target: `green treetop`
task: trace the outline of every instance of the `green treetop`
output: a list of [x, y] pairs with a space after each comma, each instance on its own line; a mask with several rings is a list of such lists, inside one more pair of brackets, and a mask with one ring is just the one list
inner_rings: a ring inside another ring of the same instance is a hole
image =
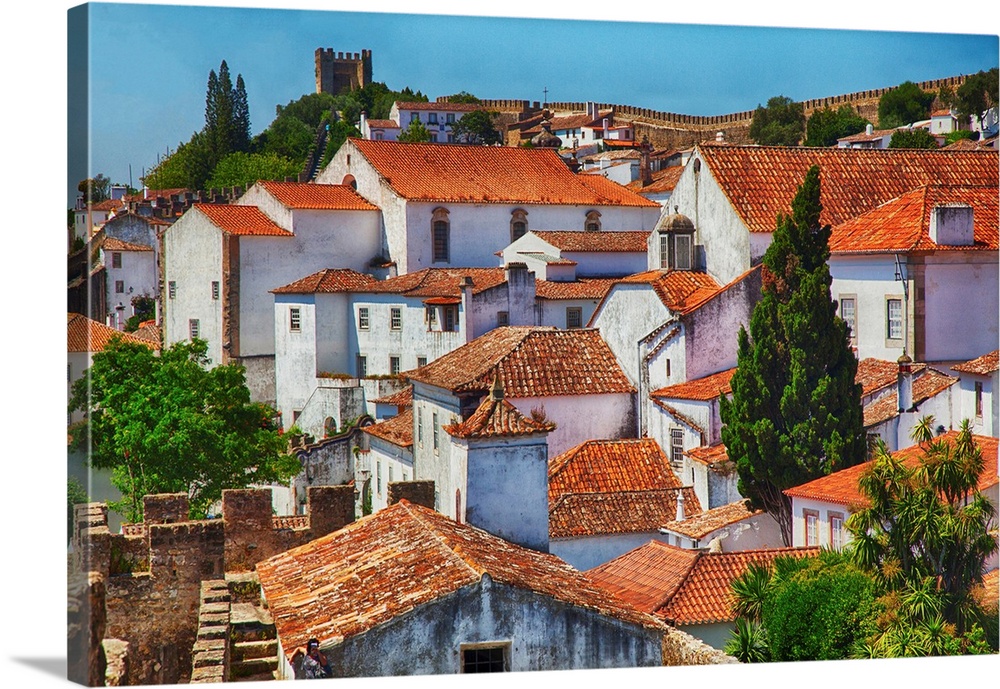
[[489, 145], [502, 143], [502, 138], [500, 133], [494, 125], [494, 118], [498, 113], [482, 110], [476, 110], [465, 114], [451, 128], [457, 142], [478, 145]]
[[782, 491], [864, 460], [866, 445], [860, 399], [862, 387], [855, 382], [857, 361], [850, 348], [846, 324], [836, 315], [836, 305], [830, 297], [831, 278], [828, 266], [830, 226], [820, 225], [820, 170], [813, 165], [793, 201], [791, 216], [779, 215], [772, 242], [764, 256], [762, 295], [752, 314], [749, 333], [742, 327], [738, 336], [738, 366], [731, 381], [732, 399], [721, 399], [722, 439], [739, 473], [739, 490], [756, 507], [765, 509], [778, 521], [785, 545], [792, 544], [791, 503]]
[[880, 128], [887, 129], [898, 127], [929, 118], [931, 105], [935, 97], [935, 93], [927, 93], [913, 82], [905, 81], [897, 87], [886, 92], [880, 99], [878, 107], [878, 122]]
[[430, 133], [424, 124], [418, 119], [413, 119], [406, 128], [402, 130], [397, 137], [399, 142], [405, 142], [424, 143], [430, 141]]
[[998, 106], [998, 91], [1000, 87], [998, 80], [998, 68], [994, 67], [987, 72], [981, 71], [967, 78], [955, 93], [954, 105], [958, 114], [966, 118], [974, 115], [981, 123], [990, 109]]
[[839, 109], [827, 108], [815, 110], [809, 118], [806, 125], [807, 135], [803, 145], [813, 147], [826, 147], [835, 145], [839, 139], [864, 131], [869, 122], [858, 114], [850, 105], [844, 104]]
[[753, 116], [749, 133], [750, 137], [755, 143], [763, 145], [776, 145], [793, 146], [797, 145], [802, 137], [805, 127], [805, 121], [802, 104], [794, 102], [790, 98], [783, 96], [776, 96], [769, 99], [766, 107], [758, 105]]

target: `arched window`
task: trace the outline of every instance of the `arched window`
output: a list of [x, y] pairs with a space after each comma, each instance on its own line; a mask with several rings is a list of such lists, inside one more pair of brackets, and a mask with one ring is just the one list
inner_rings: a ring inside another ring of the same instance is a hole
[[521, 209], [512, 210], [510, 227], [511, 229], [510, 238], [512, 242], [525, 235], [528, 230], [527, 219], [527, 212]]
[[439, 207], [433, 211], [432, 218], [432, 258], [433, 262], [449, 262], [450, 250], [450, 227], [449, 214], [447, 209]]
[[349, 186], [356, 191], [357, 189], [357, 184], [356, 180], [353, 175], [347, 174], [342, 181], [342, 185]]
[[600, 219], [601, 215], [598, 211], [593, 210], [586, 213], [585, 230], [588, 231], [601, 231], [601, 223]]

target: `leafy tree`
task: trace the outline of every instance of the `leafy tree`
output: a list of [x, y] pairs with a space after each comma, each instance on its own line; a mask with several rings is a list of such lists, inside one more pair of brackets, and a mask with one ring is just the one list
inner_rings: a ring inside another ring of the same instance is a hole
[[845, 104], [838, 109], [826, 108], [814, 111], [807, 121], [806, 129], [807, 134], [803, 145], [813, 147], [826, 147], [835, 145], [839, 139], [864, 131], [869, 122], [858, 114], [851, 105]]
[[137, 330], [140, 323], [155, 318], [155, 301], [152, 297], [146, 296], [138, 296], [131, 299], [134, 312], [132, 316], [126, 320], [124, 327], [125, 332], [133, 332]]
[[333, 156], [348, 138], [360, 138], [361, 134], [356, 127], [342, 120], [331, 123], [327, 136], [327, 144], [324, 153], [321, 165], [324, 166], [328, 165]]
[[927, 93], [913, 82], [905, 81], [897, 87], [886, 92], [880, 99], [878, 107], [878, 122], [880, 127], [884, 129], [895, 128], [928, 118], [930, 114], [930, 107], [935, 97], [935, 93]]
[[482, 100], [464, 90], [447, 97], [447, 101], [450, 103], [465, 104], [481, 104]]
[[78, 189], [84, 196], [85, 201], [89, 203], [97, 203], [107, 200], [110, 196], [110, 179], [99, 173], [99, 174], [92, 178], [85, 179], [79, 182]]
[[995, 67], [987, 72], [981, 71], [967, 78], [963, 84], [959, 86], [955, 94], [955, 106], [957, 113], [965, 118], [976, 116], [981, 124], [988, 111], [998, 105], [998, 90], [1000, 90], [999, 68]]
[[402, 130], [398, 136], [398, 141], [405, 142], [409, 142], [422, 143], [430, 141], [430, 133], [424, 124], [418, 119], [414, 119], [409, 124], [406, 129]]
[[968, 130], [956, 130], [945, 134], [945, 146], [960, 140], [969, 139], [973, 139], [973, 133]]
[[303, 165], [282, 156], [271, 153], [252, 153], [235, 152], [228, 155], [219, 162], [214, 169], [211, 178], [206, 182], [208, 188], [217, 188], [237, 186], [247, 188], [259, 180], [283, 180], [287, 176], [297, 176]]
[[255, 152], [276, 155], [303, 164], [316, 138], [315, 126], [310, 126], [301, 120], [291, 116], [279, 115], [266, 130], [256, 137], [254, 144]]
[[933, 438], [934, 419], [928, 415], [914, 429], [913, 438], [922, 451], [917, 463], [907, 464], [887, 451], [884, 443], [877, 444], [874, 460], [859, 480], [859, 489], [870, 505], [851, 515], [845, 523], [853, 538], [850, 551], [855, 562], [874, 575], [888, 591], [907, 592], [924, 601], [916, 617], [923, 621], [938, 614], [961, 635], [971, 627], [970, 622], [975, 616], [974, 586], [982, 581], [983, 563], [998, 548], [990, 529], [995, 527], [993, 506], [978, 490], [978, 480], [984, 469], [982, 453], [972, 436], [970, 423], [966, 420], [952, 443]]
[[936, 139], [927, 130], [918, 128], [919, 129], [901, 129], [894, 132], [889, 143], [888, 148], [926, 149], [934, 149], [939, 148]]
[[476, 110], [467, 113], [451, 126], [456, 142], [478, 145], [489, 145], [502, 143], [502, 136], [493, 123], [497, 113], [483, 110]]
[[802, 137], [805, 127], [805, 119], [802, 104], [794, 102], [789, 98], [779, 95], [769, 99], [766, 107], [758, 105], [753, 116], [749, 133], [751, 139], [756, 143], [763, 145], [776, 145], [793, 146], [797, 145]]
[[282, 119], [289, 118], [297, 120], [314, 129], [318, 126], [331, 111], [336, 109], [338, 97], [328, 93], [310, 93], [284, 106], [276, 106], [276, 117], [272, 125]]
[[722, 439], [739, 473], [739, 490], [755, 507], [765, 509], [777, 520], [786, 546], [792, 543], [791, 503], [782, 491], [860, 462], [866, 455], [866, 438], [863, 428], [860, 385], [855, 382], [857, 361], [849, 346], [847, 326], [836, 314], [836, 305], [830, 298], [831, 277], [828, 266], [830, 226], [820, 225], [820, 169], [813, 165], [792, 202], [792, 216], [779, 215], [772, 242], [763, 259], [762, 295], [752, 314], [749, 333], [742, 327], [738, 337], [738, 367], [731, 380], [732, 399], [721, 399]]
[[174, 344], [157, 356], [149, 347], [114, 337], [105, 350], [94, 355], [89, 373], [74, 384], [70, 408], [86, 411], [86, 420], [70, 429], [72, 448], [89, 450], [91, 467], [112, 470], [112, 482], [124, 497], [110, 506], [133, 522], [142, 519], [142, 496], [160, 492], [187, 492], [191, 501], [192, 517], [203, 517], [210, 506], [221, 498], [221, 490], [286, 480], [299, 471], [299, 461], [285, 453], [286, 445], [274, 421], [275, 411], [264, 405], [251, 402], [243, 368], [235, 363], [207, 369], [206, 342], [199, 340]]

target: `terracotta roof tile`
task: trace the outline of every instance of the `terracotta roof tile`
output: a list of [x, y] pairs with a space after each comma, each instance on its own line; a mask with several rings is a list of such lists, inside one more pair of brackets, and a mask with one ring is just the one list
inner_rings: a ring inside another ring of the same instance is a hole
[[612, 286], [617, 280], [613, 278], [581, 278], [573, 282], [536, 280], [536, 298], [552, 300], [572, 300], [585, 299], [598, 300], [603, 299]]
[[763, 514], [763, 510], [751, 510], [747, 500], [741, 500], [704, 511], [682, 521], [673, 520], [664, 524], [663, 528], [693, 539], [700, 539], [717, 530], [756, 515]]
[[409, 385], [398, 391], [382, 397], [372, 400], [372, 403], [388, 405], [393, 405], [399, 407], [407, 407], [412, 405], [412, 395], [413, 389], [412, 385]]
[[943, 147], [943, 150], [993, 150], [988, 140], [978, 140], [974, 141], [970, 139], [960, 139]]
[[701, 505], [692, 487], [634, 491], [565, 493], [549, 504], [549, 537], [553, 539], [656, 531], [664, 523], [676, 517], [678, 492], [683, 493], [686, 513], [695, 514], [701, 511]]
[[821, 549], [817, 547], [741, 551], [730, 553], [712, 553], [702, 552], [694, 566], [688, 571], [683, 583], [666, 602], [653, 613], [671, 624], [707, 624], [733, 621], [736, 617], [731, 610], [732, 600], [731, 583], [746, 571], [751, 563], [762, 564], [770, 563], [779, 556], [787, 556], [799, 558], [819, 555]]
[[155, 350], [159, 350], [159, 344], [138, 337], [133, 334], [119, 331], [79, 314], [73, 313], [68, 313], [67, 328], [67, 342], [68, 352], [98, 352], [103, 350], [113, 338], [119, 338], [124, 341], [145, 345]]
[[356, 148], [399, 195], [409, 200], [466, 203], [539, 204], [652, 207], [656, 204], [619, 186], [615, 189], [604, 185], [595, 190], [571, 172], [555, 152], [549, 149], [530, 149], [509, 147], [426, 144], [350, 139], [346, 144]]
[[554, 423], [540, 422], [524, 416], [518, 409], [505, 399], [494, 400], [491, 396], [487, 396], [472, 415], [460, 423], [443, 426], [444, 430], [451, 436], [466, 439], [476, 439], [490, 437], [506, 437], [528, 435], [548, 432], [556, 428]]
[[[896, 385], [900, 364], [875, 358], [865, 358], [858, 362], [855, 382], [862, 385], [862, 395], [867, 396], [890, 385]], [[920, 363], [911, 364], [911, 369], [915, 374], [924, 370], [927, 365]]]
[[170, 199], [171, 196], [176, 195], [180, 196], [190, 191], [186, 188], [168, 188], [166, 189], [149, 189], [145, 190], [145, 199], [152, 200], [161, 197], [165, 199]]
[[704, 446], [687, 450], [684, 454], [693, 461], [710, 467], [723, 464], [729, 461], [727, 449], [724, 444], [720, 443], [712, 446]]
[[650, 393], [651, 397], [704, 401], [708, 401], [731, 393], [730, 381], [737, 368], [732, 368], [708, 376], [661, 388]]
[[162, 339], [160, 327], [156, 325], [154, 321], [144, 321], [133, 334], [137, 338], [144, 340], [153, 344], [159, 349]]
[[897, 129], [878, 129], [880, 130], [875, 130], [870, 134], [862, 132], [844, 137], [838, 139], [838, 142], [856, 143], [860, 143], [872, 141], [880, 139], [895, 132]]
[[626, 188], [638, 193], [653, 193], [672, 192], [684, 170], [684, 166], [677, 165], [664, 168], [651, 174], [652, 180], [650, 184], [643, 186], [641, 179], [635, 180], [626, 185]]
[[[994, 186], [922, 186], [832, 229], [830, 247], [832, 253], [900, 253], [913, 251], [950, 250], [998, 250], [998, 187]], [[951, 203], [965, 203], [973, 207], [974, 244], [967, 246], [952, 246], [935, 244], [929, 236], [930, 219], [934, 206]]]
[[459, 285], [464, 277], [470, 277], [473, 282], [472, 293], [476, 295], [505, 283], [506, 275], [504, 268], [428, 268], [375, 282], [365, 288], [364, 292], [397, 294], [413, 297], [461, 297], [462, 293]]
[[469, 112], [486, 109], [484, 105], [471, 103], [427, 102], [405, 101], [396, 101], [395, 105], [399, 110], [461, 112]]
[[551, 265], [564, 265], [569, 266], [578, 265], [578, 262], [554, 256], [538, 251], [517, 251], [518, 256], [525, 256], [545, 263]]
[[661, 622], [629, 606], [592, 583], [585, 576], [555, 556], [520, 547], [467, 524], [460, 524], [442, 515], [404, 500], [335, 532], [257, 564], [257, 573], [283, 647], [289, 655], [313, 636], [335, 645], [480, 581], [485, 573], [498, 582], [649, 629], [663, 629]]
[[324, 269], [284, 286], [270, 291], [276, 294], [304, 294], [325, 293], [356, 292], [363, 291], [380, 281], [371, 276], [349, 269]]
[[379, 209], [359, 195], [352, 187], [346, 185], [266, 181], [260, 181], [260, 185], [286, 207], [296, 209], [339, 210], [359, 210], [378, 211]]
[[956, 185], [997, 185], [998, 157], [996, 151], [958, 151], [895, 149], [888, 150], [718, 145], [709, 143], [698, 146], [701, 156], [742, 221], [751, 232], [774, 232], [777, 213], [790, 213], [791, 202], [809, 167], [815, 163], [821, 167], [823, 223], [839, 225], [904, 194], [919, 186], [930, 184]]
[[532, 234], [563, 252], [597, 253], [622, 252], [647, 253], [647, 241], [650, 233], [643, 231], [600, 232], [576, 231], [531, 231]]
[[549, 503], [553, 504], [562, 495], [572, 493], [609, 493], [625, 491], [638, 491], [681, 487], [681, 482], [674, 473], [664, 452], [655, 440], [654, 439], [588, 440], [556, 456], [549, 459], [548, 478]]
[[412, 380], [444, 388], [452, 392], [487, 391], [497, 374], [508, 398], [573, 395], [631, 393], [635, 390], [622, 371], [610, 349], [595, 329], [560, 330], [543, 327], [516, 327], [508, 326], [495, 329], [424, 366], [407, 373]]
[[650, 284], [665, 306], [676, 313], [684, 314], [694, 310], [721, 289], [720, 284], [706, 273], [673, 270], [669, 271], [651, 270], [629, 276], [620, 280], [622, 284]]
[[373, 119], [367, 121], [369, 128], [375, 129], [400, 129], [399, 124], [393, 120], [389, 119]]
[[113, 237], [105, 237], [102, 246], [105, 251], [124, 251], [147, 252], [153, 251], [152, 247], [147, 245], [124, 241]]
[[[918, 405], [930, 398], [942, 392], [960, 380], [956, 377], [948, 376], [932, 368], [927, 368], [923, 375], [914, 378], [912, 389], [913, 404]], [[864, 408], [864, 426], [868, 428], [886, 421], [898, 415], [898, 403], [897, 393], [894, 391], [872, 402]]]
[[684, 582], [688, 574], [700, 557], [699, 551], [680, 548], [652, 540], [646, 544], [608, 562], [583, 573], [598, 586], [622, 599], [640, 611], [652, 613], [665, 601], [671, 597]]
[[576, 175], [577, 180], [594, 192], [597, 197], [601, 199], [601, 204], [606, 205], [637, 206], [643, 206], [651, 208], [659, 208], [659, 204], [649, 200], [627, 189], [619, 183], [601, 176], [593, 175], [584, 176]]
[[291, 232], [279, 226], [256, 206], [246, 206], [196, 203], [191, 207], [202, 213], [215, 225], [224, 232], [232, 235], [255, 236], [294, 236]]
[[407, 408], [396, 416], [381, 422], [362, 428], [363, 431], [373, 436], [380, 438], [400, 447], [413, 447], [413, 413], [412, 408]]
[[[784, 491], [787, 496], [819, 500], [846, 506], [853, 509], [867, 505], [867, 500], [859, 492], [858, 481], [865, 471], [872, 465], [870, 461], [850, 467], [796, 487]], [[980, 492], [998, 483], [997, 466], [998, 439], [974, 434], [973, 438], [981, 450], [985, 463], [978, 485]], [[925, 452], [920, 445], [915, 445], [891, 454], [908, 466], [912, 467], [917, 465]], [[959, 431], [950, 431], [936, 439], [952, 444]]]
[[583, 159], [588, 162], [592, 161], [609, 160], [636, 160], [641, 159], [641, 153], [634, 150], [611, 150], [588, 156]]
[[975, 359], [950, 367], [955, 371], [985, 376], [997, 371], [1000, 367], [1000, 350], [996, 350]]

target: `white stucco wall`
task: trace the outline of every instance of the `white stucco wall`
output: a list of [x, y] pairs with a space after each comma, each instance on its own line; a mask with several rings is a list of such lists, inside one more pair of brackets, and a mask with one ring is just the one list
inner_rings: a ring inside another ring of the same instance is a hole
[[[302, 410], [315, 385], [317, 369], [317, 332], [315, 295], [291, 295], [279, 294], [274, 296], [274, 334], [276, 346], [275, 365], [275, 384], [277, 408], [282, 414], [283, 427], [288, 428], [292, 423], [293, 410]], [[299, 309], [300, 329], [297, 333], [290, 329], [290, 311], [293, 307]]]
[[618, 557], [653, 540], [667, 543], [667, 537], [655, 530], [646, 532], [551, 539], [549, 543], [550, 552], [559, 557], [577, 569], [582, 571], [601, 565]]
[[645, 252], [562, 252], [560, 257], [577, 262], [576, 271], [576, 277], [623, 277], [645, 271], [647, 262]]
[[548, 434], [548, 455], [553, 457], [587, 440], [596, 438], [611, 439], [636, 437], [632, 394], [616, 394], [572, 395], [547, 397], [507, 398], [523, 415], [530, 417], [533, 409], [542, 410], [548, 420], [556, 423], [556, 428]]
[[[818, 500], [792, 497], [792, 522], [793, 547], [799, 547], [806, 546], [806, 525], [803, 510], [810, 510], [818, 512], [818, 524], [817, 528], [818, 540], [818, 546], [831, 548], [830, 513], [842, 515], [845, 521], [852, 514], [845, 506]], [[845, 525], [843, 533], [843, 539], [845, 544], [851, 539]]]
[[414, 476], [413, 461], [412, 453], [408, 448], [404, 448], [372, 435], [368, 435], [370, 444], [369, 465], [371, 480], [372, 507], [373, 513], [385, 508], [387, 504], [389, 482], [394, 482], [411, 480]]
[[565, 329], [567, 325], [567, 319], [568, 309], [575, 308], [580, 309], [582, 326], [586, 327], [590, 321], [600, 301], [596, 299], [545, 299], [539, 298], [537, 302], [538, 320], [538, 325], [555, 327]]
[[[158, 295], [159, 278], [154, 253], [150, 251], [124, 251], [118, 252], [101, 250], [106, 271], [107, 301], [109, 315], [117, 317], [116, 307], [120, 304], [125, 307], [121, 312], [121, 323], [109, 324], [120, 331], [124, 326], [124, 321], [134, 314], [132, 298], [145, 296], [155, 299]], [[113, 268], [113, 253], [121, 253], [121, 268]], [[122, 282], [123, 291], [119, 294], [116, 284], [118, 280]]]
[[1000, 266], [996, 252], [942, 252], [928, 258], [924, 280], [925, 298], [925, 320], [926, 361], [968, 360], [995, 349], [1000, 338]]
[[[870, 357], [894, 362], [903, 352], [903, 340], [887, 340], [887, 309], [886, 300], [890, 297], [904, 300], [903, 284], [895, 279], [895, 263], [892, 255], [835, 255], [830, 257], [829, 264], [832, 278], [831, 297], [839, 305], [841, 297], [854, 296], [856, 306], [856, 321], [857, 355], [859, 360]], [[906, 317], [904, 317], [904, 333], [907, 328]], [[909, 317], [912, 327], [912, 313]]]
[[[960, 372], [960, 382], [952, 388], [955, 405], [955, 416], [958, 422], [964, 419], [969, 419], [972, 423], [972, 433], [1000, 438], [1000, 397], [996, 393], [1000, 379], [1000, 372], [994, 372], [989, 376], [982, 376]], [[982, 417], [976, 417], [975, 392], [975, 382], [982, 383]]]
[[619, 284], [612, 288], [592, 319], [592, 326], [599, 330], [602, 338], [609, 346], [629, 380], [638, 388], [640, 372], [640, 358], [645, 352], [640, 355], [638, 342], [654, 329], [668, 320], [672, 314], [649, 285], [637, 284]]

